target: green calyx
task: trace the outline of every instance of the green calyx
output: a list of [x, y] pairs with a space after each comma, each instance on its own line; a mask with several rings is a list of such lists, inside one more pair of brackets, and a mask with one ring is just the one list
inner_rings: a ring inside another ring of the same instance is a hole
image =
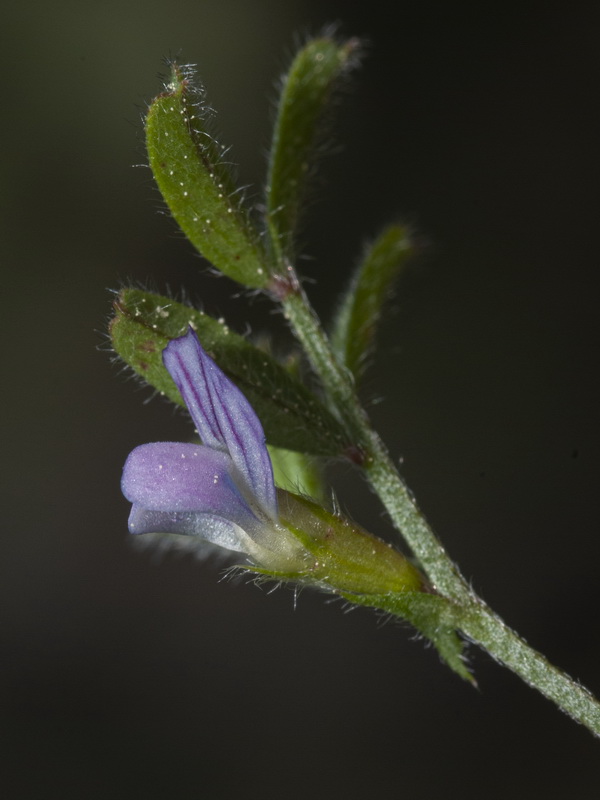
[[300, 572], [292, 573], [277, 572], [265, 565], [253, 571], [271, 578], [316, 586], [332, 592], [352, 604], [374, 608], [407, 622], [434, 645], [443, 661], [462, 678], [474, 683], [473, 677], [463, 659], [463, 643], [457, 632], [456, 609], [451, 601], [434, 593], [421, 572], [400, 552], [347, 519], [332, 513], [306, 497], [278, 489], [279, 523], [300, 542], [304, 550], [304, 565]]
[[347, 519], [328, 511], [306, 497], [279, 490], [278, 495], [280, 524], [294, 533], [312, 557], [306, 576], [309, 581], [327, 585], [335, 591], [367, 594], [425, 590], [425, 582], [420, 572], [399, 552], [386, 543], [370, 534]]

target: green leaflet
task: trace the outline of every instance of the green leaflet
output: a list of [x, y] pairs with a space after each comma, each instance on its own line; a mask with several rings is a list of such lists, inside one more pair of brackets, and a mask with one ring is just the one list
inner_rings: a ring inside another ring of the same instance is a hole
[[323, 126], [324, 114], [331, 105], [332, 94], [339, 84], [340, 80], [358, 61], [359, 42], [355, 38], [341, 44], [330, 37], [326, 36], [309, 41], [297, 54], [288, 73], [283, 80], [271, 150], [267, 186], [267, 215], [270, 235], [278, 256], [291, 256], [292, 238], [297, 225], [301, 207]]
[[209, 316], [169, 298], [135, 289], [123, 289], [114, 304], [115, 314], [110, 326], [111, 339], [116, 353], [151, 385], [174, 402], [184, 405], [179, 393], [162, 362], [162, 351], [170, 339], [183, 335], [190, 325], [196, 330], [204, 348], [245, 394], [262, 422], [268, 442], [275, 446], [322, 456], [340, 456], [350, 445], [340, 425], [313, 394], [272, 357]]
[[172, 64], [171, 82], [166, 86], [166, 91], [155, 99], [150, 106], [146, 121], [146, 141], [150, 165], [159, 188], [171, 212], [183, 231], [200, 253], [219, 270], [234, 280], [253, 288], [266, 288], [270, 278], [258, 236], [252, 227], [238, 197], [228, 169], [223, 162], [223, 150], [211, 136], [207, 124], [208, 112], [202, 101], [202, 91], [194, 87], [192, 70]]
[[433, 643], [443, 661], [462, 678], [476, 685], [476, 681], [463, 660], [463, 643], [456, 631], [456, 626], [453, 622], [452, 602], [440, 596], [418, 592], [408, 592], [394, 593], [390, 592], [383, 595], [363, 595], [344, 593], [342, 596], [351, 603], [379, 609], [406, 620]]
[[414, 248], [407, 226], [391, 225], [383, 231], [367, 250], [343, 297], [334, 320], [331, 339], [333, 348], [341, 363], [349, 369], [355, 378], [359, 378], [364, 370], [366, 359], [373, 346], [378, 322], [383, 305], [389, 297], [394, 282], [400, 271], [414, 254]]

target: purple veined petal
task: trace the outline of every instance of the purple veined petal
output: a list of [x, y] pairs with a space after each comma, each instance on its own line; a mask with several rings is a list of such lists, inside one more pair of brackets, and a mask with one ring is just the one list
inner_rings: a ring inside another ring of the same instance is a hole
[[271, 461], [266, 446], [263, 428], [251, 405], [243, 394], [225, 375], [203, 349], [194, 331], [190, 328], [186, 336], [170, 341], [163, 353], [163, 362], [177, 386], [187, 406], [193, 421], [204, 444], [210, 448], [226, 449], [237, 468], [261, 506], [272, 519], [277, 519], [277, 500]]
[[192, 512], [212, 515], [232, 522], [246, 530], [250, 530], [261, 524], [241, 493], [233, 477], [236, 469], [231, 458], [226, 453], [200, 445], [162, 442], [142, 445], [133, 450], [128, 457], [123, 472], [121, 487], [126, 498], [136, 505], [151, 512], [183, 513]]
[[170, 533], [197, 536], [215, 545], [231, 551], [249, 553], [254, 549], [252, 541], [245, 531], [238, 525], [228, 520], [209, 514], [197, 512], [180, 512], [152, 511], [134, 503], [129, 518], [129, 530], [131, 534]]

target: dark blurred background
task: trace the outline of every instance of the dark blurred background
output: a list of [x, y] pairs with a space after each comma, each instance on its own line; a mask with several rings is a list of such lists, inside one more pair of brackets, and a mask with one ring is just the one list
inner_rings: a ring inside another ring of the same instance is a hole
[[[597, 300], [599, 188], [600, 9], [596, 3], [345, 3], [340, 0], [28, 2], [3, 2], [3, 50], [1, 198], [4, 453], [0, 657], [3, 797], [12, 798], [344, 797], [585, 798], [597, 797], [599, 750], [593, 738], [482, 653], [471, 653], [481, 691], [462, 685], [411, 632], [362, 610], [345, 615], [340, 604], [304, 591], [294, 611], [293, 594], [222, 580], [219, 565], [172, 557], [158, 561], [129, 547], [119, 477], [126, 454], [138, 443], [189, 436], [189, 424], [111, 365], [105, 334], [112, 290], [128, 281], [180, 290], [241, 331], [279, 325], [267, 300], [241, 298], [231, 283], [211, 277], [162, 208], [145, 162], [141, 117], [147, 101], [159, 90], [163, 56], [179, 53], [198, 65], [249, 196], [260, 201], [275, 82], [293, 49], [294, 37], [340, 20], [342, 33], [367, 37], [370, 51], [336, 128], [341, 150], [322, 167], [323, 189], [304, 230], [302, 270], [319, 311], [326, 315], [366, 239], [391, 218], [411, 221], [425, 245], [421, 260], [402, 280], [365, 393], [375, 420], [434, 527], [475, 587], [515, 629], [557, 664], [599, 693], [598, 586], [598, 483]], [[344, 508], [382, 537], [392, 535], [379, 506], [349, 469], [332, 474]]]

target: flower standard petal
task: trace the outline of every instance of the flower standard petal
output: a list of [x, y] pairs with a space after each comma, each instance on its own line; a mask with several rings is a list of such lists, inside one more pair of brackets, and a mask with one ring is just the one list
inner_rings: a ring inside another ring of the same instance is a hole
[[170, 342], [163, 352], [163, 362], [177, 386], [186, 404], [203, 443], [208, 447], [227, 451], [251, 492], [271, 519], [277, 519], [277, 500], [271, 461], [266, 446], [263, 428], [251, 405], [243, 394], [225, 375], [203, 349], [191, 327], [186, 335]]
[[246, 530], [254, 528], [259, 521], [255, 513], [241, 493], [235, 481], [235, 466], [228, 454], [198, 445], [163, 442], [142, 445], [133, 450], [125, 464], [122, 480], [122, 490], [125, 497], [137, 506], [151, 512], [183, 513], [190, 512], [213, 515], [230, 521]]

